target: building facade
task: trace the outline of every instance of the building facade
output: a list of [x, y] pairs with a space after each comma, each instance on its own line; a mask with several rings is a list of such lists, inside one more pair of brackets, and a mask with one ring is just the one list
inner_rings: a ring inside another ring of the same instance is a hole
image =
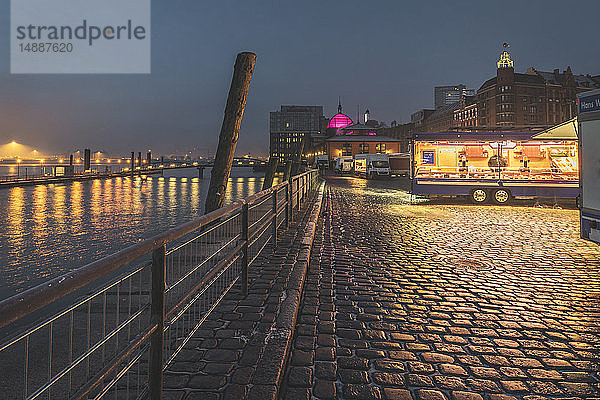
[[437, 108], [424, 122], [422, 128], [419, 132], [440, 132], [445, 131], [452, 127], [456, 126], [456, 123], [454, 115], [455, 111], [459, 109], [459, 103], [455, 103], [447, 105]]
[[443, 106], [446, 106], [460, 102], [461, 99], [466, 96], [475, 96], [475, 89], [469, 89], [463, 84], [458, 85], [448, 86], [438, 86], [434, 87], [434, 105], [436, 109]]
[[459, 103], [459, 107], [454, 112], [454, 119], [455, 121], [454, 126], [459, 127], [478, 127], [477, 100], [476, 96], [465, 96]]
[[369, 135], [340, 135], [326, 139], [327, 153], [329, 160], [331, 161], [340, 156], [349, 156], [353, 157], [359, 154], [394, 153], [401, 153], [401, 140], [389, 137], [377, 135], [367, 136]]
[[414, 131], [414, 123], [397, 124], [393, 123], [391, 127], [385, 127], [379, 130], [379, 132], [382, 136], [389, 137], [400, 140], [400, 145], [399, 152], [403, 153], [410, 151], [410, 142], [412, 135]]
[[282, 105], [279, 111], [270, 112], [270, 156], [277, 157], [281, 160], [285, 160], [289, 158], [290, 154], [295, 152], [300, 142], [306, 137], [305, 148], [305, 153], [314, 151], [320, 147], [324, 150], [325, 130], [325, 119], [323, 115], [323, 106], [296, 106]]
[[566, 121], [576, 115], [575, 94], [596, 88], [597, 84], [590, 76], [573, 74], [570, 67], [561, 73], [557, 68], [552, 72], [542, 72], [530, 67], [525, 74], [515, 72], [513, 63], [506, 49], [498, 60], [496, 76], [486, 81], [477, 92], [478, 103], [477, 108], [479, 126], [502, 126], [521, 127], [550, 126]]

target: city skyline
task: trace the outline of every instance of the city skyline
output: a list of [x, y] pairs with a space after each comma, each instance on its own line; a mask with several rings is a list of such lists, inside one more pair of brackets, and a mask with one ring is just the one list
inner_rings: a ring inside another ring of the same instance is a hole
[[[315, 2], [296, 4], [266, 2], [256, 5], [229, 3], [202, 5], [187, 2], [179, 7], [154, 3], [152, 27], [152, 75], [10, 75], [9, 70], [9, 0], [0, 2], [0, 86], [1, 145], [13, 141], [53, 152], [63, 152], [86, 147], [119, 154], [151, 147], [157, 153], [185, 152], [194, 145], [215, 149], [236, 52], [243, 50], [255, 51], [258, 56], [240, 136], [238, 154], [268, 154], [269, 114], [282, 104], [323, 105], [326, 117], [335, 114], [339, 95], [346, 112], [354, 118], [357, 106], [368, 108], [376, 120], [408, 122], [413, 111], [432, 106], [432, 87], [462, 83], [477, 90], [493, 73], [504, 41], [510, 43], [516, 71], [524, 73], [529, 66], [544, 71], [572, 69], [575, 74], [599, 74], [600, 56], [587, 50], [594, 45], [593, 11], [580, 15], [577, 26], [565, 22], [564, 7], [541, 7], [535, 2], [525, 4], [510, 2], [499, 5], [484, 5], [474, 2], [451, 5], [439, 2], [435, 7], [415, 4], [407, 5], [383, 2], [368, 7], [358, 2], [319, 5]], [[589, 11], [600, 7], [592, 1], [578, 5]], [[362, 28], [355, 29], [357, 18]]]

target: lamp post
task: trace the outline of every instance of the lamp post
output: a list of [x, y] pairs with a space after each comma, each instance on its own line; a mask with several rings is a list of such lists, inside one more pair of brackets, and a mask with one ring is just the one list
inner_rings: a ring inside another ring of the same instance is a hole
[[21, 178], [20, 177], [20, 167], [21, 159], [18, 158], [17, 161], [17, 179]]

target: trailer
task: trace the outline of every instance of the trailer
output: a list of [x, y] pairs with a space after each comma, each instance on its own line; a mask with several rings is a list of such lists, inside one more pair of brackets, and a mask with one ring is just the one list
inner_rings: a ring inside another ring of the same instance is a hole
[[[475, 203], [483, 203], [491, 200], [497, 204], [507, 204], [514, 198], [576, 198], [579, 193], [578, 168], [578, 147], [575, 133], [568, 135], [556, 135], [553, 130], [538, 132], [460, 132], [420, 133], [414, 134], [412, 143], [413, 165], [411, 184], [413, 194], [443, 196], [467, 196]], [[573, 127], [570, 131], [575, 132], [574, 121], [568, 121]]]
[[409, 176], [411, 168], [411, 157], [410, 153], [389, 153], [388, 156], [390, 168], [390, 174], [392, 177], [403, 176]]
[[579, 146], [580, 158], [580, 196], [579, 200], [580, 214], [580, 234], [583, 238], [600, 244], [600, 89], [577, 94]]

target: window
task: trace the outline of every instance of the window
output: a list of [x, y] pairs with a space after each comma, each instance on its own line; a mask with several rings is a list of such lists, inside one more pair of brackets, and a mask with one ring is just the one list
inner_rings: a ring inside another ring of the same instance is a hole
[[362, 143], [359, 145], [361, 154], [368, 154], [369, 152], [369, 144], [367, 143]]
[[351, 143], [343, 143], [342, 148], [342, 156], [352, 156], [352, 147]]
[[382, 153], [386, 151], [386, 144], [384, 143], [377, 143], [376, 146], [376, 152], [378, 153]]

